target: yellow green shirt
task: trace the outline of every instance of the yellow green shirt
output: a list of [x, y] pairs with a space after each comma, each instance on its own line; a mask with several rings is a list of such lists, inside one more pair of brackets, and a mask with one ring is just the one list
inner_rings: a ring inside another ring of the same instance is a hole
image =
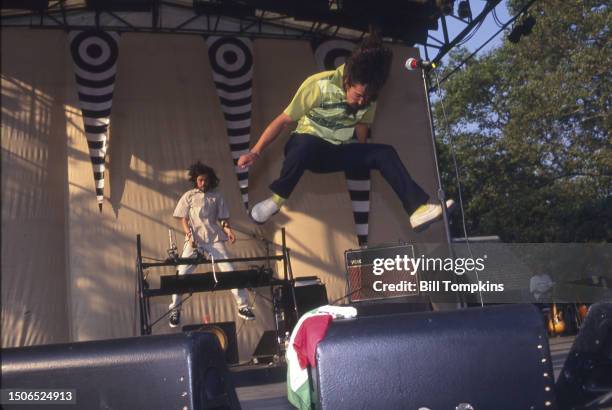
[[336, 145], [348, 142], [353, 136], [354, 128], [357, 123], [372, 124], [376, 107], [376, 103], [371, 103], [351, 114], [347, 111], [346, 94], [342, 86], [342, 80], [344, 69], [344, 64], [335, 70], [322, 72], [308, 77], [301, 85], [288, 107], [284, 110], [285, 114], [298, 123], [295, 132], [314, 135]]

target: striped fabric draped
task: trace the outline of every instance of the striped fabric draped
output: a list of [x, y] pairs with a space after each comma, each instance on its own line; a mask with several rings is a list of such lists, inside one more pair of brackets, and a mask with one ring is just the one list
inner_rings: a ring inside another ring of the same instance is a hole
[[82, 112], [84, 125], [94, 177], [96, 196], [100, 212], [102, 210], [105, 175], [105, 161], [108, 144], [108, 132], [116, 73], [116, 67], [119, 51], [119, 41], [120, 37], [118, 33], [95, 30], [69, 32], [70, 49], [73, 60], [80, 107]]
[[244, 206], [248, 210], [248, 169], [239, 169], [236, 164], [240, 156], [248, 152], [250, 145], [253, 61], [252, 48], [251, 42], [248, 38], [211, 36], [207, 38], [209, 58], [211, 64], [214, 82], [224, 116], [230, 148]]

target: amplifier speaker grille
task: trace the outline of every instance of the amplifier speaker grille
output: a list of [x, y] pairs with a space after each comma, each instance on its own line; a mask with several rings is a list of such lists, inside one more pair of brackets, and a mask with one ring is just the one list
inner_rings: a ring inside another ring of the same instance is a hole
[[[411, 296], [418, 296], [418, 273], [413, 274], [412, 269], [407, 270], [399, 269], [386, 270], [380, 275], [374, 274], [374, 259], [395, 259], [399, 256], [402, 260], [406, 255], [410, 259], [414, 258], [414, 251], [412, 245], [406, 244], [345, 251], [349, 299], [350, 303], [355, 302]], [[385, 285], [393, 285], [396, 290], [379, 290]], [[413, 287], [409, 289], [410, 282]]]

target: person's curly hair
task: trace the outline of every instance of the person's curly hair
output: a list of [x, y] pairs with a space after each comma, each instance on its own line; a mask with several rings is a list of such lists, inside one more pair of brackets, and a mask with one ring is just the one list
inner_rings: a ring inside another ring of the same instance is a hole
[[215, 189], [218, 185], [220, 181], [215, 172], [214, 169], [206, 165], [199, 161], [189, 166], [188, 171], [189, 181], [193, 182], [196, 186], [196, 181], [198, 176], [203, 175], [208, 175], [208, 187], [210, 190]]
[[343, 81], [345, 88], [355, 84], [362, 84], [367, 86], [366, 91], [368, 98], [372, 101], [376, 100], [381, 89], [385, 83], [388, 77], [391, 65], [393, 55], [392, 51], [383, 45], [379, 36], [375, 33], [365, 38], [361, 45], [355, 49], [345, 62]]

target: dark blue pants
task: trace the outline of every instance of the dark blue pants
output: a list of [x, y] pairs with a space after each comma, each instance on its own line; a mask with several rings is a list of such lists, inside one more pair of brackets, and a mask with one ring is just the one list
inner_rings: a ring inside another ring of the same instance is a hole
[[269, 186], [272, 191], [283, 198], [288, 198], [306, 169], [316, 173], [329, 173], [343, 171], [350, 174], [362, 173], [366, 170], [378, 170], [398, 196], [409, 215], [421, 205], [427, 202], [429, 197], [417, 183], [412, 179], [395, 150], [392, 146], [384, 144], [356, 143], [337, 145], [332, 144], [316, 136], [293, 133], [285, 147], [285, 158], [282, 168], [280, 177]]

